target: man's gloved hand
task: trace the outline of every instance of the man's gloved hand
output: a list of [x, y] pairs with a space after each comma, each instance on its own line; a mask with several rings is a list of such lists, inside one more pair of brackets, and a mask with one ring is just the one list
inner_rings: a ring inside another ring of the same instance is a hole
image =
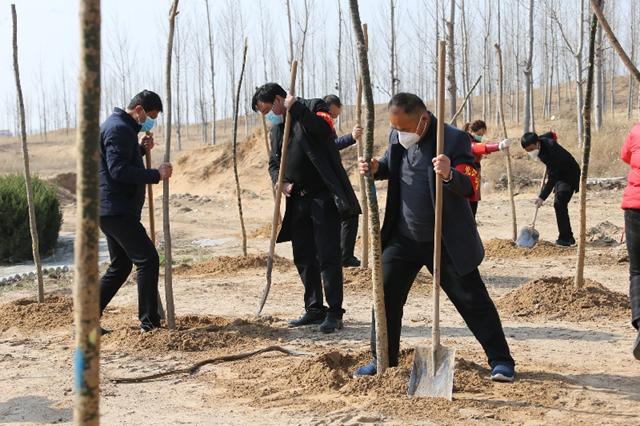
[[502, 151], [510, 147], [511, 141], [508, 139], [503, 139], [499, 144], [499, 150]]
[[544, 204], [544, 200], [538, 197], [534, 202], [534, 205], [538, 208], [539, 208]]

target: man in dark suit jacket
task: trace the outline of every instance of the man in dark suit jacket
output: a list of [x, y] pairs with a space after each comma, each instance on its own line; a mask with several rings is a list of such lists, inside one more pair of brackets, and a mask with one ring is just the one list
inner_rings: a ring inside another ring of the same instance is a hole
[[[282, 87], [274, 83], [268, 83], [259, 88], [254, 95], [252, 105], [253, 111], [260, 111], [273, 125], [271, 132], [271, 156], [269, 162], [269, 170], [273, 183], [277, 183], [280, 167], [285, 111], [289, 112], [292, 120], [290, 138], [284, 175], [283, 193], [286, 197], [286, 210], [277, 242], [291, 241], [295, 264], [305, 288], [304, 300], [306, 312], [298, 319], [289, 322], [292, 327], [310, 324], [320, 324], [320, 331], [329, 333], [342, 328], [343, 306], [343, 280], [340, 250], [340, 219], [360, 215], [360, 206], [342, 164], [333, 139], [333, 123], [324, 100], [318, 99], [302, 99], [287, 94]], [[328, 307], [323, 305], [323, 285]]]
[[[388, 148], [383, 157], [368, 164], [361, 160], [360, 167], [362, 174], [371, 171], [376, 179], [385, 179], [389, 181], [385, 216], [381, 233], [383, 253], [382, 258], [385, 303], [387, 319], [390, 366], [397, 366], [404, 304], [419, 270], [424, 266], [433, 271], [435, 179], [436, 173], [443, 177], [443, 219], [441, 283], [443, 289], [486, 352], [494, 380], [512, 381], [515, 375], [514, 366], [497, 311], [479, 274], [478, 267], [485, 254], [468, 200], [478, 190], [479, 180], [473, 162], [469, 138], [465, 133], [446, 124], [444, 154], [436, 158], [436, 135], [437, 119], [428, 111], [420, 98], [410, 93], [399, 93], [389, 101], [389, 111], [391, 130]], [[358, 369], [355, 375], [371, 375], [376, 373], [375, 361]], [[372, 327], [372, 352], [375, 357], [375, 331]]]
[[559, 234], [555, 244], [562, 246], [571, 246], [575, 244], [568, 211], [568, 205], [574, 193], [578, 192], [581, 170], [575, 158], [557, 142], [557, 134], [549, 132], [539, 136], [534, 132], [524, 133], [521, 139], [521, 145], [531, 158], [537, 158], [546, 165], [547, 173], [547, 181], [535, 202], [536, 207], [541, 207], [552, 191], [555, 192], [554, 206]]
[[101, 155], [99, 169], [100, 207], [100, 228], [106, 236], [111, 262], [100, 283], [100, 308], [102, 312], [126, 280], [131, 272], [134, 263], [137, 268], [138, 302], [139, 316], [142, 332], [150, 331], [160, 326], [157, 301], [159, 268], [159, 257], [156, 249], [141, 222], [141, 212], [145, 199], [145, 185], [169, 179], [172, 173], [172, 166], [168, 163], [161, 164], [158, 169], [146, 169], [143, 160], [146, 150], [153, 148], [153, 137], [144, 134], [139, 140], [138, 133], [150, 131], [158, 115], [162, 110], [162, 101], [156, 93], [145, 90], [134, 97], [126, 109], [115, 108], [113, 112], [101, 126], [100, 133]]

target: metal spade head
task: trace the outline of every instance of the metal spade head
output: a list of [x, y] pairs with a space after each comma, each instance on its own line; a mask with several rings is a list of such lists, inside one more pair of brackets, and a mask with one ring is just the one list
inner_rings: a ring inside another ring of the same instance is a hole
[[412, 397], [439, 397], [452, 400], [454, 370], [455, 364], [455, 349], [446, 347], [439, 345], [436, 349], [434, 354], [432, 345], [418, 345], [414, 351], [414, 360], [409, 382], [408, 395]]
[[515, 244], [519, 247], [528, 248], [533, 248], [539, 240], [539, 232], [532, 226], [528, 226], [522, 228], [518, 237]]

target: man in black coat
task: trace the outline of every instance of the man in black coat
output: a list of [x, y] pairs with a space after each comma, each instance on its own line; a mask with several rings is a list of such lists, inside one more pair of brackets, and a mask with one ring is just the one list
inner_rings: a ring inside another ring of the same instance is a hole
[[[307, 100], [288, 95], [280, 85], [269, 83], [259, 88], [254, 95], [252, 105], [253, 111], [260, 111], [273, 125], [271, 132], [271, 157], [269, 163], [269, 170], [273, 183], [277, 183], [283, 139], [283, 117], [288, 110], [292, 119], [290, 141], [288, 149], [283, 192], [286, 197], [286, 210], [277, 242], [291, 241], [295, 263], [305, 288], [304, 300], [306, 312], [298, 319], [290, 322], [291, 327], [318, 323], [322, 332], [329, 333], [342, 328], [343, 304], [343, 281], [340, 250], [340, 219], [360, 215], [360, 207], [341, 162], [333, 137], [332, 121], [325, 103], [320, 99]], [[323, 304], [323, 284], [328, 307]]]
[[537, 158], [545, 164], [547, 171], [547, 181], [535, 202], [536, 207], [541, 207], [552, 191], [555, 192], [554, 206], [559, 234], [555, 244], [562, 246], [571, 246], [575, 244], [568, 211], [568, 205], [574, 193], [578, 192], [581, 170], [575, 158], [557, 142], [556, 133], [551, 132], [538, 136], [535, 132], [524, 133], [521, 139], [521, 144], [531, 158]]
[[[468, 200], [478, 190], [479, 182], [468, 134], [451, 126], [445, 125], [444, 155], [436, 157], [436, 136], [437, 120], [426, 108], [422, 100], [414, 94], [400, 93], [391, 98], [388, 106], [391, 128], [388, 148], [383, 157], [368, 164], [361, 160], [360, 169], [362, 173], [372, 172], [375, 179], [389, 180], [385, 216], [381, 232], [383, 281], [386, 312], [390, 366], [397, 366], [404, 305], [417, 274], [423, 266], [433, 271], [433, 256], [435, 209], [435, 177], [437, 173], [443, 177], [443, 211], [441, 283], [443, 289], [485, 351], [492, 370], [492, 380], [512, 381], [515, 375], [514, 362], [509, 350], [498, 313], [479, 274], [478, 267], [484, 257], [484, 250]], [[376, 374], [376, 360], [356, 370], [358, 376]], [[375, 357], [375, 330], [372, 325], [371, 346]]]
[[[341, 221], [341, 239], [342, 261], [343, 267], [361, 267], [361, 262], [354, 254], [354, 252], [358, 229], [358, 216], [354, 216]], [[340, 136], [334, 131], [333, 137], [337, 148], [340, 151], [356, 144], [357, 139], [362, 135], [363, 130], [361, 126], [355, 125], [350, 133]], [[328, 95], [323, 98], [329, 109], [329, 113], [334, 122], [340, 115], [342, 111], [342, 104], [340, 98], [335, 95]]]
[[100, 283], [100, 308], [102, 312], [129, 276], [134, 263], [137, 268], [138, 308], [142, 332], [150, 331], [160, 326], [157, 298], [158, 292], [159, 258], [157, 251], [141, 222], [141, 212], [145, 199], [145, 185], [169, 179], [172, 173], [172, 166], [168, 163], [161, 164], [158, 169], [146, 169], [143, 160], [146, 150], [153, 149], [153, 137], [146, 133], [139, 140], [138, 133], [150, 131], [162, 109], [161, 99], [156, 93], [145, 90], [134, 97], [126, 109], [115, 108], [113, 112], [101, 126], [100, 133], [101, 156], [99, 170], [100, 204], [100, 228], [106, 236], [111, 262]]

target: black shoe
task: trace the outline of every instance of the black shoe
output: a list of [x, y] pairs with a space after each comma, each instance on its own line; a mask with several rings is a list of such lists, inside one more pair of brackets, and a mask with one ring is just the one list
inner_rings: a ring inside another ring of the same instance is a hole
[[313, 324], [321, 324], [325, 319], [326, 313], [322, 311], [306, 311], [299, 319], [292, 320], [288, 323], [290, 327], [296, 327]]
[[325, 319], [320, 326], [320, 331], [324, 333], [332, 333], [343, 328], [343, 322], [341, 318], [336, 318], [334, 315], [328, 314]]
[[576, 242], [574, 238], [573, 237], [569, 240], [559, 239], [556, 240], [556, 245], [566, 247], [570, 247], [576, 244]]
[[633, 347], [633, 353], [634, 357], [638, 360], [640, 360], [640, 331], [639, 331], [635, 341], [635, 343]]
[[348, 259], [343, 261], [342, 263], [343, 267], [360, 267], [361, 265], [361, 261], [354, 256], [353, 256]]
[[112, 330], [101, 327], [100, 328], [101, 336], [103, 336], [111, 333], [112, 331]]

